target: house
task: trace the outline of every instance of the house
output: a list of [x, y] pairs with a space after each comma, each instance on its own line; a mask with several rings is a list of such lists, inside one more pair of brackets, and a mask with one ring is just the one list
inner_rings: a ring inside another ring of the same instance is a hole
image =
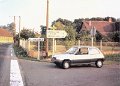
[[98, 31], [103, 35], [107, 35], [107, 34], [112, 32], [115, 31], [116, 26], [115, 28], [115, 22], [112, 22], [111, 18], [110, 17], [109, 21], [83, 21], [83, 22], [81, 30], [89, 30], [94, 27], [97, 31]]
[[0, 43], [13, 43], [14, 42], [13, 37], [13, 36], [8, 30], [1, 28], [0, 29]]

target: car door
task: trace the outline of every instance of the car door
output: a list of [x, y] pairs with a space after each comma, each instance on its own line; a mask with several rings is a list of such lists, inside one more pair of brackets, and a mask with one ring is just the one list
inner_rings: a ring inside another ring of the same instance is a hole
[[79, 48], [77, 52], [75, 54], [73, 58], [75, 58], [71, 61], [74, 63], [84, 63], [87, 62], [85, 63], [89, 62], [90, 59], [88, 58], [90, 58], [88, 50], [88, 47], [82, 47], [80, 48]]

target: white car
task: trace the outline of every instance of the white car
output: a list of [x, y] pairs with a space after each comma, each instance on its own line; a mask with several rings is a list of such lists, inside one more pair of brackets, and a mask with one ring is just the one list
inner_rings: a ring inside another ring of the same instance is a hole
[[88, 63], [95, 62], [96, 67], [101, 68], [103, 65], [104, 60], [105, 60], [104, 56], [98, 48], [89, 46], [75, 46], [69, 49], [69, 50], [62, 54], [59, 54], [53, 55], [51, 61], [56, 64], [56, 65], [64, 68], [65, 69], [69, 68], [72, 64], [84, 63]]

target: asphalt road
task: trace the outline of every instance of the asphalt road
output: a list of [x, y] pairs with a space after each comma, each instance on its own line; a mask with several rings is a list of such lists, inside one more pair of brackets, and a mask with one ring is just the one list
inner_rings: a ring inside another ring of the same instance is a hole
[[69, 69], [62, 69], [55, 66], [54, 64], [45, 62], [38, 62], [23, 60], [19, 60], [20, 64], [22, 68], [23, 73], [25, 76], [24, 75], [25, 85], [28, 86], [120, 86], [120, 66], [119, 64], [105, 65], [101, 68], [96, 68], [93, 64], [92, 66], [88, 65], [75, 66]]
[[[38, 62], [26, 60], [20, 59], [18, 60], [21, 73], [24, 86], [120, 86], [120, 65], [118, 64], [114, 64], [106, 65], [106, 64], [101, 68], [96, 68], [94, 65], [92, 66], [87, 65], [75, 66], [69, 69], [62, 69], [57, 67], [53, 64], [48, 62]], [[10, 63], [12, 59], [16, 59], [17, 60], [13, 52], [12, 45], [4, 44], [0, 45], [0, 86], [10, 86]], [[15, 86], [22, 86], [20, 85], [12, 85]], [[10, 54], [12, 53], [12, 55]], [[12, 49], [12, 52], [11, 51]]]
[[9, 50], [10, 48], [9, 49], [10, 45], [6, 44], [0, 44], [0, 86], [9, 86], [10, 82], [10, 59], [11, 59]]

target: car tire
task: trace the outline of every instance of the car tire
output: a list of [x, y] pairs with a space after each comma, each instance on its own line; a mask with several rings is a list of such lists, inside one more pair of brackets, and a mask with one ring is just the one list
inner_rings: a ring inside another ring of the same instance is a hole
[[99, 60], [95, 62], [95, 64], [97, 68], [101, 68], [103, 65], [103, 61], [101, 60]]
[[58, 63], [55, 63], [57, 67], [61, 67], [62, 66]]
[[70, 66], [70, 61], [65, 61], [62, 63], [62, 67], [65, 69], [68, 69]]

